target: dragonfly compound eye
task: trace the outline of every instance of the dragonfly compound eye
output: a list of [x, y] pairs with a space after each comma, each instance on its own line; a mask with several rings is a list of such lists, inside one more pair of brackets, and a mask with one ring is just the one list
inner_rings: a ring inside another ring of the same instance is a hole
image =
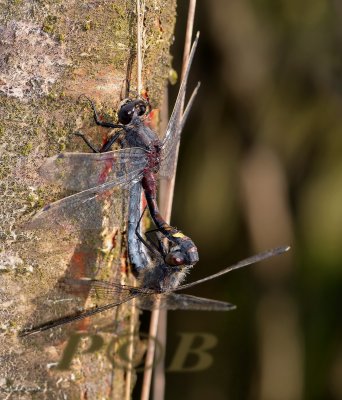
[[118, 113], [118, 118], [119, 122], [125, 125], [129, 124], [130, 123], [132, 119], [135, 106], [136, 105], [132, 102], [128, 102], [121, 107]]
[[145, 114], [147, 108], [145, 102], [141, 100], [129, 100], [124, 104], [122, 105], [118, 113], [118, 116], [119, 122], [125, 125], [129, 124], [131, 122], [134, 115], [141, 116]]
[[141, 116], [145, 114], [146, 110], [146, 106], [145, 104], [141, 102], [141, 103], [138, 104], [136, 108], [139, 116]]
[[186, 262], [185, 261], [184, 257], [181, 252], [175, 252], [173, 253], [168, 253], [165, 258], [165, 262], [169, 265], [176, 266], [182, 265]]

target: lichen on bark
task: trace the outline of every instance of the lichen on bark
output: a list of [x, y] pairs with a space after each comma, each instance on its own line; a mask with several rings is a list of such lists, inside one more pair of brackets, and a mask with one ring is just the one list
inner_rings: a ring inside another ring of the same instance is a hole
[[[36, 321], [42, 322], [87, 304], [85, 296], [75, 300], [75, 295], [61, 291], [58, 284], [66, 275], [79, 276], [91, 275], [101, 279], [126, 279], [125, 273], [127, 269], [125, 232], [126, 192], [115, 192], [114, 210], [122, 215], [120, 224], [113, 226], [108, 222], [104, 229], [94, 232], [60, 233], [53, 226], [51, 231], [31, 232], [21, 228], [41, 206], [69, 194], [62, 188], [42, 183], [38, 170], [44, 159], [61, 151], [88, 151], [72, 134], [77, 129], [83, 129], [98, 144], [107, 131], [94, 126], [90, 107], [78, 98], [82, 93], [93, 99], [101, 112], [109, 118], [115, 119], [117, 108], [124, 94], [127, 78], [133, 93], [136, 89], [136, 1], [110, 0], [77, 1], [19, 0], [0, 3], [0, 8], [0, 223], [1, 250], [0, 254], [1, 298], [0, 354], [1, 360], [0, 397], [10, 395], [14, 399], [100, 399], [122, 399], [125, 380], [124, 370], [113, 366], [108, 360], [104, 345], [100, 352], [76, 355], [69, 371], [57, 371], [56, 366], [60, 359], [72, 328], [43, 333], [27, 339], [18, 339], [17, 331], [26, 324]], [[169, 47], [172, 41], [175, 18], [175, 1], [146, 0], [143, 82], [154, 107], [159, 107], [170, 66]], [[82, 326], [93, 333], [105, 324], [107, 331], [100, 332], [107, 345], [114, 334], [126, 331], [131, 309], [127, 306], [101, 316]], [[137, 343], [137, 353], [141, 352], [141, 345]], [[68, 298], [74, 301], [69, 305]]]

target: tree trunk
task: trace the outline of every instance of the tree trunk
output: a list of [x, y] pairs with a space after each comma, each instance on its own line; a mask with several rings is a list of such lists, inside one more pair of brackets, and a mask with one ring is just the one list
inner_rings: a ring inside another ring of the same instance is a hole
[[[121, 99], [127, 94], [127, 81], [134, 97], [136, 88], [136, 1], [122, 1], [96, 0], [86, 2], [17, 0], [2, 3], [0, 7], [1, 22], [0, 31], [0, 167], [1, 215], [0, 230], [1, 244], [0, 261], [1, 283], [1, 333], [0, 352], [1, 360], [0, 397], [15, 399], [121, 399], [128, 395], [125, 386], [127, 375], [118, 351], [128, 333], [132, 307], [127, 304], [97, 317], [23, 338], [18, 338], [17, 333], [24, 326], [43, 322], [76, 311], [79, 306], [91, 306], [84, 293], [65, 292], [59, 283], [67, 277], [84, 277], [129, 282], [125, 238], [127, 205], [127, 192], [117, 191], [98, 212], [103, 214], [102, 226], [98, 230], [73, 232], [57, 229], [58, 221], [51, 221], [51, 229], [35, 233], [21, 227], [44, 205], [70, 194], [62, 188], [42, 183], [38, 170], [44, 159], [61, 151], [89, 151], [72, 133], [79, 129], [99, 144], [109, 130], [94, 126], [91, 109], [80, 95], [84, 94], [95, 102], [100, 112], [113, 122]], [[169, 48], [173, 33], [175, 18], [175, 0], [170, 0], [166, 8], [162, 0], [145, 1], [143, 81], [153, 108], [160, 106], [170, 63]], [[71, 353], [80, 337], [72, 332], [76, 329], [86, 331], [77, 352]], [[143, 353], [143, 345], [136, 341], [135, 358]], [[137, 312], [134, 323], [138, 326]], [[114, 214], [116, 224], [111, 225]]]

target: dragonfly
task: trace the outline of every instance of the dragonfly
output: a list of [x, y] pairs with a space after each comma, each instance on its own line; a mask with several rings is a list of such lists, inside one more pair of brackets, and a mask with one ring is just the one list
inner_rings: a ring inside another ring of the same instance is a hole
[[[94, 118], [97, 125], [113, 129], [120, 128], [100, 150], [96, 149], [81, 132], [77, 132], [94, 152], [92, 153], [64, 153], [48, 158], [41, 168], [40, 173], [46, 179], [78, 192], [46, 206], [36, 214], [28, 225], [29, 229], [34, 228], [69, 227], [81, 223], [83, 228], [94, 228], [99, 226], [99, 201], [109, 197], [112, 190], [119, 188], [128, 189], [140, 181], [143, 188], [152, 219], [160, 232], [171, 242], [180, 248], [181, 256], [171, 260], [174, 265], [195, 265], [199, 258], [197, 248], [193, 241], [179, 230], [168, 224], [161, 215], [157, 203], [157, 185], [156, 174], [162, 177], [171, 178], [175, 171], [175, 155], [181, 133], [190, 111], [199, 88], [199, 82], [191, 95], [183, 115], [182, 110], [190, 69], [198, 42], [199, 34], [197, 34], [190, 53], [188, 65], [179, 89], [178, 95], [163, 140], [160, 140], [155, 132], [144, 124], [143, 118], [147, 108], [146, 102], [142, 99], [128, 99], [121, 107], [118, 113], [118, 124], [100, 121], [93, 103]], [[117, 139], [122, 136], [123, 149], [108, 151]]]
[[102, 296], [106, 299], [110, 299], [110, 302], [101, 306], [96, 306], [91, 308], [31, 327], [27, 327], [20, 331], [18, 335], [22, 337], [34, 334], [71, 323], [117, 307], [122, 304], [135, 299], [138, 307], [144, 310], [152, 310], [155, 308], [161, 308], [171, 310], [190, 310], [213, 311], [230, 311], [236, 308], [236, 306], [227, 302], [199, 297], [185, 294], [178, 294], [177, 292], [190, 288], [219, 277], [232, 271], [287, 252], [291, 248], [288, 246], [282, 246], [266, 251], [245, 259], [222, 270], [216, 273], [190, 283], [182, 284], [191, 266], [184, 265], [171, 267], [162, 261], [157, 264], [153, 264], [141, 272], [140, 277], [141, 285], [138, 287], [123, 285], [117, 282], [110, 282], [93, 279], [69, 280], [65, 282], [70, 285], [77, 285], [86, 287], [90, 295]]

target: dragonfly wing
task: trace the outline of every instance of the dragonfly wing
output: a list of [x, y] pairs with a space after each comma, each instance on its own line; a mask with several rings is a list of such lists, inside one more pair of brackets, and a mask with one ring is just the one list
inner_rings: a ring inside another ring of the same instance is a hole
[[[171, 177], [174, 172], [174, 165], [175, 154], [177, 150], [182, 128], [185, 122], [182, 124], [181, 114], [184, 102], [187, 83], [191, 66], [197, 46], [199, 34], [198, 33], [192, 46], [186, 70], [182, 81], [180, 87], [174, 107], [170, 118], [168, 124], [162, 146], [163, 150], [163, 158], [160, 172], [161, 176]], [[192, 103], [194, 96], [192, 96], [190, 102]], [[185, 119], [188, 114], [186, 112]]]
[[69, 287], [73, 290], [78, 286], [83, 289], [84, 289], [92, 296], [105, 298], [106, 296], [112, 300], [120, 301], [120, 300], [123, 295], [124, 299], [127, 295], [146, 295], [152, 293], [154, 290], [146, 288], [141, 288], [133, 286], [121, 284], [120, 282], [111, 282], [93, 279], [65, 279], [62, 283], [63, 286]]
[[[79, 311], [67, 314], [60, 318], [54, 318], [43, 323], [24, 328], [19, 334], [19, 336], [26, 336], [60, 326], [92, 316], [111, 309], [132, 299], [140, 295], [139, 288], [120, 284], [120, 282], [112, 282], [90, 279], [76, 279], [66, 278], [58, 283], [58, 288], [62, 290], [63, 298], [70, 300], [73, 299], [86, 298], [90, 299], [95, 306]], [[46, 303], [44, 307], [46, 310]], [[41, 313], [39, 315], [45, 315]]]
[[235, 305], [226, 302], [204, 298], [194, 296], [190, 295], [185, 295], [179, 294], [170, 293], [161, 295], [159, 302], [156, 301], [156, 297], [150, 297], [140, 298], [140, 308], [150, 310], [156, 308], [166, 309], [171, 310], [191, 310], [214, 311], [229, 311], [235, 309]]
[[116, 182], [120, 185], [132, 181], [132, 175], [138, 171], [142, 171], [146, 167], [147, 163], [146, 150], [139, 147], [132, 147], [104, 153], [62, 153], [47, 159], [40, 169], [39, 174], [46, 180], [50, 182], [56, 183], [66, 188], [76, 191], [82, 191], [87, 189], [96, 187], [107, 182]]
[[82, 311], [67, 315], [60, 318], [56, 319], [31, 327], [27, 327], [19, 332], [19, 336], [22, 337], [47, 330], [86, 318], [105, 311], [109, 310], [122, 304], [136, 297], [135, 295], [127, 295], [119, 301], [112, 302], [108, 304], [99, 307], [95, 306]]
[[112, 206], [108, 214], [111, 224], [118, 225], [122, 219], [122, 207], [117, 204], [123, 199], [123, 194], [113, 193], [114, 189], [124, 189], [129, 186], [129, 182], [137, 182], [141, 180], [142, 176], [141, 168], [115, 181], [105, 183], [64, 198], [48, 205], [38, 212], [28, 224], [23, 228], [28, 229], [54, 229], [58, 228], [72, 231], [86, 229], [96, 229], [102, 227], [103, 215], [103, 210], [102, 206], [105, 201], [110, 202]]
[[174, 176], [176, 169], [177, 155], [179, 142], [182, 131], [187, 119], [201, 83], [198, 83], [192, 94], [190, 99], [184, 112], [177, 126], [174, 129], [178, 132], [175, 135], [178, 139], [168, 141], [163, 148], [159, 173], [161, 177], [170, 178]]

